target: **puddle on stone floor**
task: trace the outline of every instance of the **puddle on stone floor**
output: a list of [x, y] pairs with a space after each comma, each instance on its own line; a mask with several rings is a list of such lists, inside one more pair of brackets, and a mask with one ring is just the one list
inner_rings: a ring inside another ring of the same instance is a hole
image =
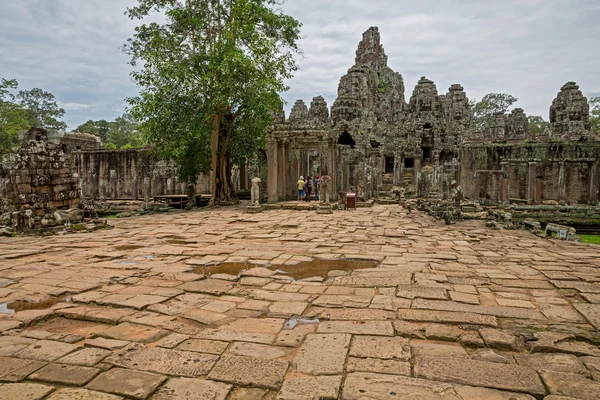
[[63, 302], [70, 302], [72, 297], [64, 296], [60, 297], [52, 297], [40, 302], [16, 301], [8, 303], [0, 303], [0, 313], [9, 314], [13, 314], [16, 312], [30, 310], [44, 310], [50, 308], [56, 304]]
[[295, 328], [295, 327], [299, 325], [310, 324], [317, 324], [321, 321], [317, 318], [311, 319], [298, 316], [294, 316], [286, 321], [282, 328], [284, 330], [291, 330]]
[[[330, 271], [338, 270], [343, 271], [350, 271], [360, 269], [374, 268], [380, 263], [372, 260], [354, 260], [350, 259], [338, 260], [323, 260], [318, 259], [308, 262], [304, 262], [294, 265], [279, 265], [267, 267], [270, 269], [290, 276], [297, 280], [319, 277], [326, 279]], [[202, 266], [194, 269], [194, 272], [208, 276], [219, 274], [239, 275], [242, 272], [255, 267], [260, 266], [248, 263], [222, 263], [222, 264], [210, 266]]]

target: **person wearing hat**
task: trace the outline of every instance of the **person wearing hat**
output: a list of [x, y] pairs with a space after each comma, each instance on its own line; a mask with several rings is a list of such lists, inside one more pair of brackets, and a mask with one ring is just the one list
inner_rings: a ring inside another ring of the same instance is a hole
[[298, 195], [298, 201], [301, 201], [304, 196], [304, 184], [305, 184], [303, 175], [302, 177], [301, 175], [297, 183]]

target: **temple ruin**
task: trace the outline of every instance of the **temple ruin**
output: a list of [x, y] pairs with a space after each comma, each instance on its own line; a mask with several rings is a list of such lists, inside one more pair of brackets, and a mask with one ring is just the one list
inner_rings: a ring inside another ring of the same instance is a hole
[[527, 116], [519, 107], [508, 114], [496, 114], [486, 130], [480, 133], [472, 128], [469, 101], [463, 87], [458, 84], [451, 85], [446, 94], [439, 94], [433, 81], [424, 77], [419, 80], [407, 102], [405, 95], [405, 83], [401, 75], [388, 67], [378, 28], [372, 27], [365, 32], [356, 52], [355, 64], [340, 80], [337, 97], [330, 111], [323, 97], [314, 97], [309, 108], [301, 99], [295, 103], [287, 120], [282, 107], [267, 135], [268, 185], [269, 203], [297, 198], [295, 183], [299, 176], [331, 175], [332, 198], [337, 198], [339, 192], [355, 191], [360, 199], [387, 199], [398, 186], [415, 196], [444, 198], [450, 195], [452, 181], [462, 186], [466, 197], [483, 202], [495, 203], [518, 199], [534, 205], [549, 200], [571, 203], [597, 203], [600, 184], [600, 141], [589, 125], [589, 104], [574, 81], [564, 85], [550, 108], [550, 130], [537, 137], [529, 132]]

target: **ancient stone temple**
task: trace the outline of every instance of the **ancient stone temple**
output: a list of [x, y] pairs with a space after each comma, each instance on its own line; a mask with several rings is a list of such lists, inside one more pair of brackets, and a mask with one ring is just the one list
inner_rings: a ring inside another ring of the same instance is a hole
[[460, 84], [452, 84], [446, 94], [440, 94], [434, 82], [426, 77], [420, 78], [408, 100], [405, 95], [405, 83], [401, 75], [388, 67], [378, 28], [373, 27], [365, 32], [356, 52], [355, 63], [340, 80], [337, 97], [329, 113], [323, 97], [315, 97], [308, 108], [303, 100], [297, 100], [287, 120], [282, 108], [267, 133], [268, 183], [268, 199], [272, 202], [297, 198], [296, 183], [299, 176], [330, 175], [333, 199], [341, 192], [355, 191], [361, 200], [390, 197], [395, 188], [401, 187], [418, 196], [448, 196], [455, 180], [462, 186], [466, 196], [493, 201], [502, 201], [514, 197], [535, 203], [547, 199], [588, 202], [598, 200], [600, 143], [590, 127], [588, 102], [574, 82], [567, 83], [560, 91], [550, 110], [551, 130], [541, 137], [535, 137], [529, 132], [527, 116], [520, 107], [507, 114], [496, 114], [484, 133], [472, 130], [468, 97]]

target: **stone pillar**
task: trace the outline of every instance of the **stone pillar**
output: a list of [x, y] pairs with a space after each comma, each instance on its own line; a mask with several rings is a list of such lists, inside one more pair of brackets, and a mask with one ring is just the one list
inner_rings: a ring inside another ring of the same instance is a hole
[[508, 202], [509, 201], [508, 188], [509, 179], [503, 174], [500, 177], [500, 200], [504, 202]]
[[561, 162], [559, 167], [558, 182], [558, 200], [565, 200], [566, 191], [565, 178], [565, 161]]
[[413, 185], [418, 185], [418, 182], [421, 171], [422, 165], [422, 157], [415, 157], [414, 160], [413, 180]]
[[166, 194], [171, 195], [173, 195], [173, 182], [172, 178], [167, 178], [166, 184], [167, 188], [166, 190]]
[[247, 163], [245, 159], [244, 161], [242, 161], [239, 168], [240, 168], [240, 190], [246, 190], [248, 189], [247, 180]]
[[118, 178], [117, 171], [113, 169], [111, 170], [110, 171], [110, 196], [113, 200], [117, 199], [118, 195], [117, 191], [118, 189]]
[[277, 194], [278, 200], [285, 200], [284, 180], [285, 172], [284, 144], [278, 141], [277, 146], [277, 158], [278, 162], [277, 169], [277, 174], [278, 178], [277, 183]]
[[137, 200], [138, 198], [138, 178], [136, 173], [135, 172], [132, 176], [131, 187], [131, 199], [133, 200]]
[[588, 202], [594, 202], [598, 200], [598, 189], [599, 191], [598, 182], [598, 168], [599, 164], [597, 161], [589, 164], [589, 187]]
[[528, 194], [527, 199], [529, 203], [530, 204], [534, 204], [536, 199], [536, 163], [529, 163], [528, 168]]
[[474, 201], [479, 201], [480, 197], [479, 196], [479, 175], [477, 171], [476, 170], [474, 174], [473, 185], [473, 195], [472, 197]]
[[149, 202], [151, 197], [150, 177], [144, 177], [143, 182], [143, 192], [144, 200], [145, 202]]
[[267, 143], [267, 157], [268, 187], [268, 203], [275, 203], [279, 201], [278, 196], [278, 177], [277, 175], [278, 171], [277, 148], [277, 141], [268, 138]]

